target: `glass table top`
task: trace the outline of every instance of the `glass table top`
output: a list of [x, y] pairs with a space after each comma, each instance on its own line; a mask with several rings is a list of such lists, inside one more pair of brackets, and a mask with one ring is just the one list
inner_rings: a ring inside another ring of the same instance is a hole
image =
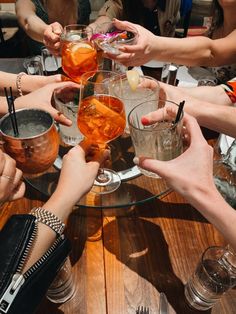
[[[118, 172], [121, 178], [121, 185], [117, 190], [111, 193], [101, 195], [90, 192], [81, 199], [77, 205], [83, 207], [106, 208], [112, 208], [129, 207], [135, 205], [142, 204], [142, 203], [164, 195], [170, 191], [170, 190], [166, 183], [162, 178], [158, 179], [145, 176], [141, 174], [137, 166], [133, 165], [133, 161], [134, 154], [131, 139], [129, 135], [124, 135], [109, 143], [111, 150], [111, 168]], [[25, 179], [29, 184], [42, 193], [47, 196], [51, 195], [55, 189], [59, 178], [61, 165], [62, 157], [69, 149], [61, 146], [60, 146], [59, 155], [53, 166], [45, 173], [35, 177]], [[78, 180], [82, 180], [82, 178], [78, 178]]]

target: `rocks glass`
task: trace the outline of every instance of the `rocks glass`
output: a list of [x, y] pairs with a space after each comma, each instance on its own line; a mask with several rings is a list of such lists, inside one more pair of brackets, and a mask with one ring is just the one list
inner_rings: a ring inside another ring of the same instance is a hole
[[[136, 156], [141, 158], [141, 156], [160, 160], [164, 161], [173, 159], [180, 155], [183, 151], [182, 128], [182, 113], [179, 121], [175, 124], [172, 120], [172, 117], [166, 116], [164, 118], [164, 112], [161, 120], [151, 125], [143, 125], [141, 121], [143, 116], [151, 112], [168, 105], [177, 108], [177, 104], [173, 102], [165, 100], [154, 101], [150, 100], [151, 101], [146, 101], [138, 105], [129, 113], [128, 118], [130, 133]], [[152, 177], [158, 178], [160, 177], [156, 174], [139, 167], [142, 174]]]

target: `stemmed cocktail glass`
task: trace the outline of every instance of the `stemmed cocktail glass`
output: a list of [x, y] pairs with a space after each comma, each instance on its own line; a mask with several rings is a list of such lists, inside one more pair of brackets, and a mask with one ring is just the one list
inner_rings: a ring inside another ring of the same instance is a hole
[[81, 75], [89, 71], [96, 71], [98, 67], [97, 60], [97, 52], [94, 46], [93, 42], [89, 41], [92, 35], [92, 29], [85, 25], [73, 24], [75, 25], [71, 25], [65, 26], [61, 36], [61, 50], [62, 64], [62, 68], [65, 74], [74, 81], [79, 83], [80, 81]]
[[[82, 134], [100, 149], [106, 148], [107, 144], [111, 141], [123, 134], [126, 122], [124, 106], [123, 102], [119, 98], [112, 96], [112, 84], [119, 84], [120, 78], [114, 72], [108, 71], [99, 71], [94, 74], [94, 72], [86, 73], [81, 78], [82, 87], [81, 87], [79, 111], [78, 114], [78, 126]], [[98, 175], [93, 186], [92, 191], [96, 193], [103, 194], [109, 193], [115, 191], [119, 186], [121, 182], [119, 175], [113, 170], [100, 167]]]

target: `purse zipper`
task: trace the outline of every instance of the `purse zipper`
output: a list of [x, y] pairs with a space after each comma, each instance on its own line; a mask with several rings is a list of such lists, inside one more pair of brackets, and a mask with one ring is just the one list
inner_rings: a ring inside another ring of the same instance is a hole
[[45, 262], [54, 251], [62, 240], [64, 239], [64, 235], [62, 235], [56, 239], [52, 246], [46, 251], [40, 259], [36, 262], [23, 274], [21, 272], [26, 261], [29, 255], [30, 250], [33, 244], [37, 234], [37, 224], [35, 224], [33, 231], [22, 257], [20, 261], [15, 274], [13, 275], [12, 280], [8, 287], [3, 295], [0, 300], [0, 313], [7, 313], [10, 307], [18, 293], [21, 287], [28, 278]]

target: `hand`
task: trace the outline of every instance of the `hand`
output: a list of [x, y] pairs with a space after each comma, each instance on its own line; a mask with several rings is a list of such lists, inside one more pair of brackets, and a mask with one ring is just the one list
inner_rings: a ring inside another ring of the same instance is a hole
[[148, 30], [137, 24], [133, 24], [126, 21], [122, 22], [114, 18], [113, 22], [114, 26], [122, 30], [127, 30], [133, 27], [137, 29], [138, 34], [136, 43], [132, 45], [124, 45], [118, 48], [122, 53], [118, 55], [107, 54], [108, 57], [116, 61], [121, 63], [126, 66], [139, 66], [144, 64], [154, 58], [155, 52], [155, 40], [156, 36]]
[[72, 122], [52, 106], [52, 96], [55, 89], [61, 87], [70, 86], [74, 86], [78, 87], [78, 84], [71, 82], [60, 82], [62, 83], [57, 83], [49, 84], [26, 95], [18, 98], [15, 101], [16, 109], [28, 107], [29, 108], [36, 108], [44, 110], [50, 113], [55, 120], [56, 121], [64, 125], [71, 126]]
[[[164, 178], [171, 187], [191, 202], [194, 197], [207, 193], [207, 191], [215, 191], [216, 189], [213, 179], [213, 149], [207, 143], [202, 134], [196, 119], [185, 113], [183, 120], [186, 132], [189, 142], [189, 147], [185, 152], [173, 160], [167, 161], [160, 161], [143, 157], [139, 158], [135, 157], [135, 163], [141, 167], [157, 174]], [[151, 124], [163, 117], [163, 108], [146, 116], [145, 117], [145, 124]], [[167, 113], [171, 115], [174, 113], [171, 110], [167, 109]]]
[[[91, 188], [93, 184], [97, 174], [100, 164], [104, 162], [109, 156], [109, 151], [99, 151], [94, 155], [92, 161], [86, 162], [87, 155], [91, 153], [91, 146], [87, 145], [83, 145], [84, 149], [79, 145], [73, 148], [63, 157], [63, 161], [62, 168], [57, 188], [55, 193], [58, 195], [62, 195], [66, 200], [68, 206], [68, 201], [72, 206], [76, 204], [82, 196], [86, 194]], [[65, 202], [65, 200], [62, 201]]]
[[18, 199], [22, 197], [23, 197], [25, 190], [25, 185], [22, 180], [22, 171], [17, 168], [16, 167], [16, 162], [11, 157], [4, 153], [0, 149], [0, 202], [10, 201]]
[[48, 26], [45, 31], [44, 31], [43, 42], [47, 48], [51, 53], [55, 55], [59, 55], [60, 53], [60, 36], [63, 30], [63, 27], [57, 22], [55, 22], [49, 25]]

